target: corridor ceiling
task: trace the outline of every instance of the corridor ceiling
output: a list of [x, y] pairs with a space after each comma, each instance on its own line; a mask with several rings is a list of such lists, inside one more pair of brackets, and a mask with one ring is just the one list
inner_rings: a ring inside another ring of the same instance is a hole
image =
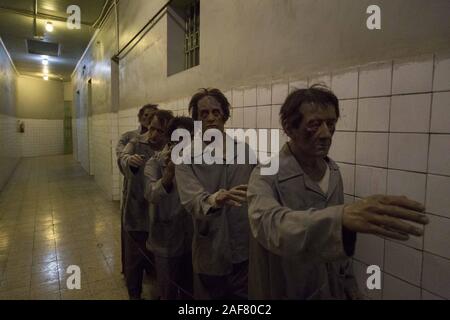
[[[0, 0], [0, 37], [4, 43], [17, 69], [20, 74], [38, 77], [43, 77], [44, 73], [42, 61], [46, 56], [39, 54], [29, 53], [27, 40], [38, 40], [37, 46], [43, 46], [40, 41], [59, 44], [57, 56], [48, 55], [48, 75], [50, 79], [57, 80], [70, 81], [70, 77], [78, 61], [81, 57], [90, 40], [94, 33], [100, 17], [106, 12], [106, 5], [110, 0]], [[66, 23], [69, 15], [66, 8], [71, 5], [78, 5], [81, 10], [81, 29], [68, 30]], [[44, 25], [50, 21], [54, 27], [53, 32], [47, 32]], [[36, 17], [36, 33], [34, 27], [34, 17]]]

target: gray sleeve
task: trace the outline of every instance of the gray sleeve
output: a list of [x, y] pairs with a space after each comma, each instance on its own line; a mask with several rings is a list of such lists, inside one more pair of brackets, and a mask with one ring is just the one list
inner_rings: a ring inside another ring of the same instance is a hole
[[115, 152], [116, 152], [118, 166], [121, 173], [125, 175], [124, 171], [121, 164], [120, 158], [124, 150], [130, 139], [129, 137], [130, 137], [129, 133], [126, 133], [122, 134], [116, 146]]
[[343, 205], [334, 206], [319, 210], [313, 208], [303, 211], [293, 210], [280, 204], [277, 200], [272, 176], [261, 176], [259, 167], [253, 171], [250, 180], [248, 190], [249, 216], [250, 226], [253, 237], [265, 248], [276, 255], [285, 256], [295, 256], [314, 261], [329, 262], [347, 258], [343, 245], [342, 228], [342, 221]]
[[145, 166], [144, 172], [145, 180], [145, 197], [150, 203], [157, 204], [168, 194], [163, 186], [161, 181], [162, 177], [161, 168], [158, 161], [157, 157], [153, 156], [152, 158], [148, 160]]
[[135, 143], [132, 139], [126, 146], [118, 159], [119, 165], [119, 166], [122, 170], [122, 172], [125, 176], [129, 178], [134, 177], [137, 171], [132, 169], [129, 164], [129, 158], [135, 154]]
[[179, 195], [182, 206], [196, 218], [204, 218], [208, 215], [220, 211], [213, 208], [211, 204], [208, 202], [208, 198], [211, 194], [207, 192], [198, 180], [193, 171], [191, 165], [182, 164], [176, 166], [175, 173]]

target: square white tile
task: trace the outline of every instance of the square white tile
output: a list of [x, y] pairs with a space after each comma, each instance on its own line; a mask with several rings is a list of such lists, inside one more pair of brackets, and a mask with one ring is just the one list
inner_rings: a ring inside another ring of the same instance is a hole
[[252, 87], [254, 88], [245, 88], [244, 91], [244, 106], [256, 106], [257, 104], [257, 91], [256, 87]]
[[368, 97], [383, 96], [387, 96], [391, 94], [392, 70], [392, 62], [382, 63], [368, 66], [360, 69], [359, 80], [359, 97]]
[[415, 285], [420, 286], [422, 264], [422, 251], [402, 245], [392, 241], [386, 240], [385, 243], [385, 259], [384, 270], [388, 273]]
[[432, 134], [430, 138], [430, 144], [429, 165], [428, 169], [429, 173], [446, 175], [450, 177], [450, 134]]
[[427, 175], [427, 192], [426, 207], [426, 211], [432, 213], [450, 218], [450, 199], [449, 195], [450, 185], [450, 177], [431, 175]]
[[271, 128], [271, 118], [272, 108], [269, 104], [269, 106], [261, 106], [257, 108], [257, 128]]
[[384, 274], [383, 291], [383, 300], [420, 300], [421, 296], [421, 289], [406, 282], [391, 276], [388, 274]]
[[388, 161], [389, 168], [411, 171], [426, 172], [427, 166], [428, 136], [428, 134], [397, 133], [396, 133], [391, 133], [389, 139], [389, 163]]
[[423, 272], [422, 281], [422, 288], [430, 292], [438, 295], [447, 299], [450, 299], [450, 260], [439, 257], [430, 253], [424, 252]]
[[355, 166], [353, 165], [342, 163], [338, 163], [343, 182], [344, 189], [344, 193], [347, 194], [352, 195], [354, 194], [355, 174]]
[[431, 117], [431, 132], [436, 133], [450, 133], [450, 92], [440, 92], [438, 93], [434, 93], [433, 96], [432, 108]]
[[257, 126], [257, 108], [255, 107], [245, 107], [244, 110], [244, 128], [248, 129], [251, 128], [256, 128]]
[[358, 70], [352, 69], [354, 70], [349, 70], [341, 73], [337, 73], [332, 75], [331, 88], [335, 95], [340, 99], [353, 99], [358, 97]]
[[357, 164], [355, 171], [355, 195], [361, 198], [377, 194], [386, 194], [387, 173], [387, 169], [378, 168], [372, 167], [358, 166]]
[[244, 101], [244, 91], [241, 89], [233, 89], [232, 92], [232, 107], [235, 108], [243, 107]]
[[344, 100], [339, 102], [340, 114], [336, 127], [336, 130], [341, 131], [356, 131], [357, 105], [357, 100]]
[[393, 76], [393, 94], [400, 94], [415, 93], [430, 92], [432, 88], [433, 60], [432, 56], [428, 56], [426, 57], [420, 57], [414, 60], [404, 61], [394, 61]]
[[435, 58], [435, 69], [434, 74], [433, 91], [437, 91], [450, 90], [450, 53], [446, 53], [444, 54], [437, 54]]
[[356, 139], [356, 163], [358, 164], [374, 166], [383, 167], [387, 167], [388, 137], [388, 133], [364, 133], [358, 132]]
[[381, 97], [379, 98], [374, 98], [360, 99], [358, 109], [358, 131], [370, 131], [387, 132], [389, 129], [389, 122], [391, 97]]
[[431, 105], [431, 94], [417, 94], [413, 95], [392, 96], [390, 124], [390, 132], [409, 132], [424, 133], [429, 132], [430, 115]]
[[426, 176], [425, 174], [406, 171], [394, 170], [388, 170], [388, 174], [387, 193], [393, 195], [405, 196], [413, 200], [417, 201], [421, 203], [425, 203], [425, 196]]
[[232, 127], [235, 128], [243, 128], [244, 126], [244, 109], [242, 108], [235, 108], [233, 111]]
[[429, 214], [430, 223], [425, 226], [424, 249], [428, 252], [430, 252], [446, 258], [450, 260], [450, 219], [448, 218], [436, 216]]
[[355, 145], [356, 133], [352, 132], [336, 132], [333, 137], [332, 145], [329, 153], [331, 158], [336, 161], [340, 162], [355, 163]]
[[284, 103], [288, 94], [289, 90], [289, 87], [287, 82], [274, 82], [272, 85], [272, 104], [275, 105], [280, 104], [280, 105]]
[[273, 105], [271, 109], [271, 128], [277, 129], [275, 128], [281, 129], [282, 127], [280, 121], [280, 115], [281, 105]]
[[356, 244], [355, 255], [354, 257], [358, 260], [368, 265], [375, 265], [379, 266], [381, 270], [383, 270], [384, 264], [384, 244], [385, 240], [379, 237], [373, 235], [363, 234], [358, 234], [358, 236]]
[[258, 85], [257, 88], [257, 104], [258, 106], [271, 105], [272, 97], [272, 91], [270, 83], [265, 85]]

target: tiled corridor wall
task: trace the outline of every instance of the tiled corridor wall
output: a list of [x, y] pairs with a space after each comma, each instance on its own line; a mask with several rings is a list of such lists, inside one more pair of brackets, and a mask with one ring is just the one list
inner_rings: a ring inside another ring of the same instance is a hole
[[25, 132], [19, 134], [22, 156], [25, 157], [45, 156], [54, 155], [59, 155], [64, 153], [64, 143], [63, 120], [28, 119], [20, 119], [25, 124]]
[[[354, 261], [355, 273], [361, 289], [368, 298], [377, 299], [405, 298], [410, 299], [450, 299], [450, 216], [448, 195], [450, 181], [450, 54], [438, 54], [411, 58], [406, 60], [386, 61], [325, 74], [256, 83], [252, 86], [231, 88], [223, 88], [232, 106], [232, 116], [226, 126], [230, 128], [280, 128], [278, 116], [281, 105], [290, 91], [320, 82], [330, 86], [341, 102], [341, 115], [330, 156], [337, 161], [341, 169], [347, 202], [376, 193], [405, 195], [426, 204], [426, 211], [432, 223], [425, 227], [425, 236], [401, 243], [372, 236], [360, 235]], [[98, 175], [97, 182], [114, 199], [120, 199], [121, 177], [117, 169], [114, 149], [120, 134], [137, 128], [137, 107], [113, 113], [92, 116], [92, 133], [94, 174]], [[383, 272], [382, 290], [368, 291], [365, 284], [367, 279], [366, 266], [377, 264]], [[173, 100], [159, 103], [161, 108], [172, 110], [177, 115], [187, 115], [188, 97], [178, 97]], [[88, 143], [79, 137], [86, 136], [87, 126], [78, 120], [76, 127], [80, 149], [78, 153], [79, 160], [86, 165], [90, 158], [85, 155]], [[286, 135], [280, 134], [280, 146], [287, 140]]]
[[425, 229], [423, 238], [412, 237], [408, 242], [400, 243], [368, 235], [359, 235], [355, 259], [355, 271], [360, 281], [361, 290], [365, 288], [366, 270], [367, 265], [378, 265], [383, 272], [383, 285], [380, 291], [364, 291], [370, 297], [388, 299], [450, 298], [450, 204], [448, 200], [450, 181], [450, 55], [423, 56], [412, 59], [382, 63], [324, 76], [340, 99], [342, 116], [335, 135], [331, 156], [339, 163], [344, 179], [344, 186], [347, 202], [373, 194], [392, 194], [405, 195], [426, 205], [426, 210], [431, 222]]
[[21, 156], [21, 147], [19, 143], [19, 134], [17, 131], [17, 118], [1, 114], [0, 115], [0, 191], [4, 185], [7, 181], [14, 170]]
[[[388, 61], [310, 77], [306, 79], [285, 79], [243, 88], [234, 88], [225, 92], [232, 106], [232, 116], [227, 126], [235, 128], [280, 128], [278, 115], [281, 105], [290, 91], [320, 82], [330, 86], [341, 101], [341, 115], [330, 156], [338, 162], [342, 172], [347, 203], [372, 194], [393, 194], [404, 195], [426, 204], [426, 211], [432, 223], [425, 227], [425, 236], [421, 238], [412, 237], [408, 242], [402, 243], [366, 235], [359, 236], [354, 263], [355, 273], [362, 291], [370, 299], [450, 299], [450, 215], [448, 197], [450, 183], [450, 54], [438, 54], [397, 61]], [[382, 290], [369, 291], [366, 287], [367, 265], [378, 265], [383, 273]], [[119, 133], [136, 129], [136, 108], [119, 112]], [[177, 115], [186, 115], [189, 98], [185, 97], [159, 104], [163, 108], [171, 110]], [[286, 135], [280, 134], [280, 146], [287, 140]]]

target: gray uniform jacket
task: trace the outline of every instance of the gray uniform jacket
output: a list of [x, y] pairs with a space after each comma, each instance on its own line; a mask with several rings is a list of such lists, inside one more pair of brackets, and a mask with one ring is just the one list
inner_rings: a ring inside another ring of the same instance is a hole
[[330, 169], [329, 189], [326, 195], [303, 171], [288, 147], [284, 145], [279, 155], [280, 169], [276, 175], [264, 176], [260, 174], [260, 167], [256, 168], [251, 177], [248, 192], [250, 226], [253, 237], [250, 242], [249, 281], [249, 299], [342, 299], [355, 297], [357, 290], [356, 282], [353, 276], [351, 261], [348, 256], [353, 254], [356, 241], [356, 234], [348, 231], [343, 231], [342, 223], [343, 203], [344, 199], [342, 179], [337, 165], [330, 158], [326, 159]]
[[175, 177], [171, 189], [168, 193], [162, 184], [162, 177], [166, 166], [165, 162], [165, 158], [168, 152], [167, 147], [161, 152], [157, 153], [146, 163], [145, 170], [146, 187], [145, 196], [150, 203], [149, 214], [149, 236], [147, 242], [147, 248], [156, 255], [166, 258], [178, 257], [191, 252], [192, 238], [192, 218], [182, 206], [179, 197]]
[[132, 139], [137, 138], [138, 138], [141, 131], [141, 127], [139, 129], [131, 131], [125, 132], [127, 133], [122, 134], [116, 146], [116, 150], [117, 163], [119, 170], [124, 177], [122, 187], [121, 209], [122, 210], [123, 205], [123, 201], [125, 198], [126, 194], [126, 190], [128, 183], [123, 169], [121, 165], [120, 158], [126, 146]]
[[141, 231], [148, 232], [148, 228], [149, 224], [148, 219], [148, 202], [144, 197], [145, 186], [144, 171], [144, 165], [139, 168], [129, 167], [129, 159], [132, 155], [136, 154], [144, 156], [144, 161], [148, 161], [155, 153], [146, 141], [147, 137], [141, 136], [138, 138], [132, 139], [127, 145], [120, 156], [119, 161], [126, 179], [127, 185], [124, 189], [124, 196], [122, 210], [123, 224], [125, 231]]
[[[248, 243], [249, 237], [248, 214], [248, 208], [246, 204], [241, 207], [225, 206], [219, 209], [214, 209], [207, 200], [210, 195], [221, 189], [228, 189], [243, 184], [247, 184], [251, 173], [255, 165], [247, 164], [194, 164], [194, 158], [203, 155], [192, 153], [192, 164], [182, 164], [176, 166], [176, 177], [180, 199], [182, 204], [188, 212], [192, 214], [194, 231], [193, 236], [192, 251], [193, 269], [195, 273], [220, 276], [230, 274], [234, 264], [248, 260]], [[247, 144], [245, 144], [246, 152], [250, 152]], [[238, 143], [234, 141], [235, 149]]]

